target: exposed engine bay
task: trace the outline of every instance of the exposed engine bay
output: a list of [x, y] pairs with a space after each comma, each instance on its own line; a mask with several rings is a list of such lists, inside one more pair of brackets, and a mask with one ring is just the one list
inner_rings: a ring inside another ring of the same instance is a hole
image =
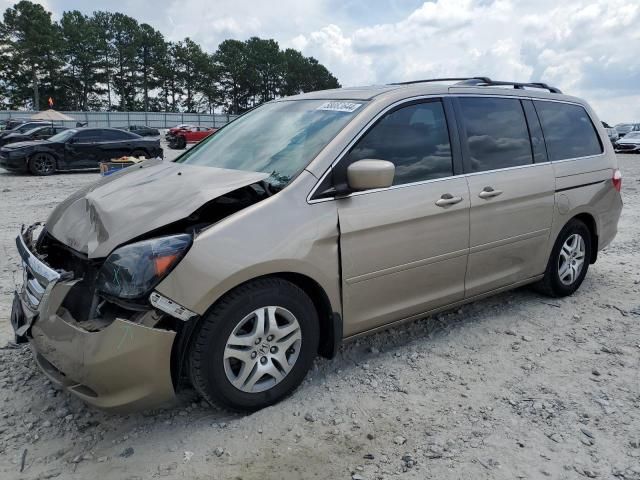
[[[106, 294], [97, 288], [98, 275], [105, 262], [106, 258], [93, 259], [56, 239], [43, 224], [38, 223], [29, 227], [22, 233], [28, 247], [40, 260], [61, 274], [61, 278], [73, 284], [63, 301], [57, 314], [66, 321], [90, 332], [99, 331], [109, 325], [117, 318], [126, 320], [150, 327], [176, 331], [179, 320], [168, 315], [153, 307], [149, 302], [148, 293], [143, 297], [132, 299], [125, 299]], [[187, 217], [132, 239], [130, 244], [148, 239], [170, 235], [187, 234], [194, 238], [204, 230], [227, 217], [239, 211], [263, 200], [275, 193], [266, 182], [261, 181], [232, 191], [206, 203]]]

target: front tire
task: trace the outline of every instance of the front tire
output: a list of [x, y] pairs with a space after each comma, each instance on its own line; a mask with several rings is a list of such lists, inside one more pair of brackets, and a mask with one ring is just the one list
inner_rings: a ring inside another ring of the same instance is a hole
[[47, 153], [37, 153], [29, 159], [28, 164], [29, 170], [33, 175], [42, 176], [46, 176], [51, 175], [55, 173], [56, 167], [56, 163], [55, 158], [51, 155]]
[[278, 278], [254, 280], [237, 288], [224, 296], [202, 320], [190, 348], [189, 357], [190, 377], [194, 387], [210, 404], [218, 404], [234, 410], [252, 411], [274, 404], [294, 391], [302, 381], [310, 368], [318, 350], [319, 334], [318, 316], [312, 301], [306, 293], [294, 284]]
[[559, 234], [553, 249], [543, 278], [537, 285], [538, 289], [543, 293], [553, 297], [564, 297], [572, 294], [580, 287], [587, 273], [592, 251], [591, 233], [588, 227], [581, 221], [577, 219], [572, 219], [565, 226]]

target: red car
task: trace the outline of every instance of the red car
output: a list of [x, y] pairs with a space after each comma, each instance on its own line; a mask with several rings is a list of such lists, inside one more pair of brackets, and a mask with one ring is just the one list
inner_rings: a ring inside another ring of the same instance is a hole
[[219, 129], [208, 127], [182, 124], [170, 129], [167, 134], [166, 138], [170, 148], [179, 149], [185, 148], [188, 143], [197, 143], [217, 131]]

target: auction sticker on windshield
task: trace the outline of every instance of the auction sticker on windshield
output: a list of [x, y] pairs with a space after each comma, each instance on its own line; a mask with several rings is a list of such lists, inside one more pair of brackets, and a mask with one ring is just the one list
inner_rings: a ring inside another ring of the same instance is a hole
[[350, 113], [354, 111], [359, 108], [362, 104], [358, 103], [339, 101], [330, 101], [318, 106], [317, 110], [331, 111], [346, 112]]

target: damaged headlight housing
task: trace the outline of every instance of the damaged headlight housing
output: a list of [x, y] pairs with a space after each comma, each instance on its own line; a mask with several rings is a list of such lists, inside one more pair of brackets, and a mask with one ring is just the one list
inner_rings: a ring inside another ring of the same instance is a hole
[[136, 300], [145, 296], [170, 272], [186, 253], [192, 243], [192, 238], [188, 233], [151, 239], [130, 244], [117, 249], [111, 253], [97, 274], [96, 288], [100, 293], [126, 300]]

